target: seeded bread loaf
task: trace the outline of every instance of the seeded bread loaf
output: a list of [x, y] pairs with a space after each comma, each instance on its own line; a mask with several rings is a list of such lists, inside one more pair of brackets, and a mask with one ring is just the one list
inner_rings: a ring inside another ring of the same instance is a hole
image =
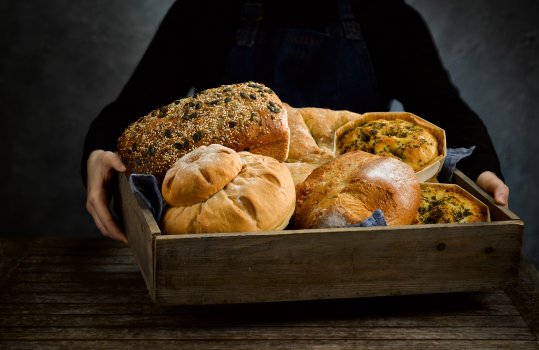
[[272, 157], [281, 162], [287, 158], [290, 139], [290, 133], [287, 121], [287, 112], [277, 95], [270, 88], [258, 83], [248, 82], [239, 84], [227, 85], [202, 91], [192, 96], [181, 99], [155, 110], [128, 126], [118, 140], [118, 153], [130, 173], [140, 173], [153, 174], [161, 181], [169, 168], [181, 157], [201, 145], [220, 144], [237, 151], [247, 151]]

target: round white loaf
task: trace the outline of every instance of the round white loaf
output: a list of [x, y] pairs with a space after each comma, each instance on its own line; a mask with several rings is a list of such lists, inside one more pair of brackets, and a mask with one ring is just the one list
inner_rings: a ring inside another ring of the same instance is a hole
[[[220, 145], [213, 145], [200, 149], [201, 155], [191, 163], [195, 166], [187, 167], [180, 166], [171, 168], [169, 172], [174, 174], [169, 182], [165, 181], [163, 186], [178, 187], [184, 188], [191, 186], [185, 181], [190, 178], [196, 179], [192, 172], [207, 172], [206, 179], [215, 179], [216, 183], [221, 183], [223, 179], [217, 172], [218, 168], [204, 160], [222, 157], [226, 158], [235, 153], [241, 161], [241, 167], [235, 176], [220, 189], [203, 200], [191, 205], [173, 207], [173, 203], [185, 203], [181, 199], [175, 198], [176, 194], [183, 195], [186, 191], [182, 190], [177, 192], [169, 191], [165, 198], [168, 205], [161, 223], [164, 234], [208, 233], [217, 232], [247, 232], [280, 230], [286, 228], [295, 208], [295, 189], [291, 174], [285, 165], [270, 157], [244, 152], [236, 153], [232, 150]], [[175, 180], [180, 182], [182, 186], [176, 186]], [[176, 164], [186, 161], [181, 159]]]

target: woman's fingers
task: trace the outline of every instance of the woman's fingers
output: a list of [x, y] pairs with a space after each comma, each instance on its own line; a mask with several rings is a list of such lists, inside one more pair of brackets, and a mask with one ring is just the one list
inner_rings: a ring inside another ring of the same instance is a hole
[[108, 206], [109, 198], [107, 191], [108, 184], [114, 173], [118, 171], [121, 172], [125, 171], [125, 166], [119, 157], [115, 153], [101, 150], [96, 150], [91, 153], [88, 159], [87, 201], [86, 206], [87, 210], [93, 218], [96, 225], [102, 234], [113, 239], [127, 243], [127, 239], [125, 235], [114, 220]]
[[477, 183], [478, 185], [493, 196], [495, 203], [500, 204], [498, 205], [508, 206], [509, 200], [509, 187], [494, 173], [489, 171], [485, 171], [478, 176]]

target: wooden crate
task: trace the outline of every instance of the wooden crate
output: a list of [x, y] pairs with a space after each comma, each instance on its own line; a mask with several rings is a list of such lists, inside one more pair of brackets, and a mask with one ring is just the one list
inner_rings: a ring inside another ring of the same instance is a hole
[[209, 304], [307, 300], [429, 293], [479, 291], [503, 288], [516, 282], [520, 257], [524, 225], [520, 218], [507, 209], [493, 204], [492, 198], [457, 169], [455, 176], [456, 183], [474, 195], [489, 206], [492, 221], [487, 223], [392, 226], [388, 227], [290, 230], [272, 232], [211, 234], [161, 235], [158, 225], [142, 201], [130, 191], [126, 175], [119, 176], [119, 192], [126, 232], [133, 251], [153, 301], [162, 304]]

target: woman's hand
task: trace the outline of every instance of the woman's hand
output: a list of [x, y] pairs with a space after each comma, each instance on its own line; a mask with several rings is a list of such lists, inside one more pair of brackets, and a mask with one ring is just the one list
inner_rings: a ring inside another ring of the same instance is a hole
[[495, 203], [500, 204], [498, 205], [508, 206], [509, 190], [508, 186], [494, 173], [489, 171], [485, 171], [478, 176], [476, 183], [484, 190], [492, 195], [494, 199]]
[[127, 169], [117, 154], [109, 151], [99, 150], [95, 150], [90, 155], [87, 161], [87, 195], [86, 208], [94, 220], [97, 227], [104, 236], [127, 243], [127, 238], [114, 220], [108, 206], [110, 198], [107, 189], [110, 180], [115, 172], [123, 172]]

